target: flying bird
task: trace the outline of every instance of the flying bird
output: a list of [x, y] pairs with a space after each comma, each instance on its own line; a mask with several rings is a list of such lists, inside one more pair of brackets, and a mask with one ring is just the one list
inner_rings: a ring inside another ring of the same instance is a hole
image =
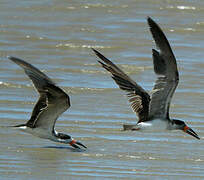
[[15, 125], [17, 126], [11, 126], [19, 129], [23, 131], [31, 134], [40, 138], [47, 139], [56, 142], [68, 144], [75, 148], [80, 149], [80, 145], [81, 147], [86, 148], [83, 144], [77, 141], [70, 136], [66, 134], [55, 131], [55, 124], [58, 117], [70, 107], [70, 99], [68, 95], [60, 88], [46, 75], [32, 65], [18, 58], [14, 57], [7, 57], [12, 61], [24, 69], [25, 72], [31, 80], [33, 82], [34, 86], [39, 94], [39, 98], [35, 105], [30, 118], [25, 124]]
[[117, 66], [96, 50], [94, 48], [93, 50], [97, 56], [102, 60], [98, 61], [102, 66], [104, 68], [111, 73], [113, 80], [118, 84], [119, 88], [127, 92], [127, 96], [134, 112], [135, 112], [139, 119], [137, 123], [132, 125], [124, 124], [123, 126], [124, 130], [148, 130], [152, 129], [173, 130], [181, 130], [185, 132], [198, 139], [200, 139], [198, 135], [189, 127], [188, 127], [184, 121], [176, 119], [171, 119], [169, 115], [169, 109], [171, 100], [179, 81], [179, 75], [177, 67], [176, 59], [171, 48], [169, 43], [165, 35], [157, 23], [153, 21], [149, 16], [147, 20], [150, 30], [157, 47], [159, 51], [152, 49], [153, 63], [154, 67], [154, 71], [157, 77], [151, 96], [139, 85], [126, 74]]

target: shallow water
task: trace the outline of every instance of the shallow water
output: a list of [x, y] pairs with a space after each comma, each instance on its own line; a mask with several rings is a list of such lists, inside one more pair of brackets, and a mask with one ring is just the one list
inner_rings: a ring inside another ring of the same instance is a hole
[[[3, 0], [0, 7], [0, 54], [1, 58], [0, 65], [0, 108], [1, 126], [14, 125], [24, 123], [29, 117], [38, 96], [29, 80], [21, 68], [6, 59], [7, 55], [15, 56], [26, 60], [42, 70], [70, 95], [72, 107], [57, 120], [56, 128], [59, 132], [64, 132], [81, 141], [89, 148], [85, 151], [76, 151], [68, 146], [37, 138], [9, 128], [0, 128], [0, 179], [76, 179], [194, 179], [204, 179], [204, 173], [204, 107], [204, 69], [203, 57], [204, 51], [204, 1], [169, 1], [155, 0], [145, 1], [141, 0], [111, 1], [96, 0], [78, 1], [19, 1]], [[136, 118], [127, 102], [124, 92], [118, 89], [108, 73], [103, 70], [97, 63], [97, 57], [93, 54], [91, 47], [95, 48], [116, 63], [135, 80], [149, 92], [152, 88], [155, 78], [152, 65], [151, 50], [154, 45], [146, 21], [148, 15], [161, 25], [171, 44], [177, 59], [180, 75], [180, 83], [173, 98], [171, 108], [171, 117], [182, 119], [200, 135], [201, 141], [197, 140], [181, 132], [156, 132], [152, 133], [134, 132], [125, 132], [121, 131], [123, 123], [136, 123]]]

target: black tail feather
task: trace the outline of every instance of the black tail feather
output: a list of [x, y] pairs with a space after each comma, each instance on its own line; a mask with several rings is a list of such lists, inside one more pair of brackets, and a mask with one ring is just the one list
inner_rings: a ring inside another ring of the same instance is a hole
[[20, 125], [10, 126], [7, 127], [19, 127], [26, 126], [26, 124], [21, 124]]

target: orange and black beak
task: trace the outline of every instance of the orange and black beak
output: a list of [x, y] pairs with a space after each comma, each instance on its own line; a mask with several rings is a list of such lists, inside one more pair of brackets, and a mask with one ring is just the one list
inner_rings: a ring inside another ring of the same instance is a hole
[[84, 148], [88, 148], [86, 146], [79, 142], [73, 139], [69, 144], [73, 147], [77, 149], [81, 149], [80, 145], [81, 146]]
[[185, 132], [198, 139], [200, 139], [198, 135], [190, 128], [187, 126], [185, 126], [183, 130]]

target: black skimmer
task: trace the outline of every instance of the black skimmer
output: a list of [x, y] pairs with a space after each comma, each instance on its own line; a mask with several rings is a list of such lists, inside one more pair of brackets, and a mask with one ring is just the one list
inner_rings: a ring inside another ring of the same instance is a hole
[[57, 132], [55, 129], [55, 124], [58, 117], [70, 107], [70, 99], [68, 95], [60, 88], [47, 76], [35, 67], [28, 63], [18, 58], [14, 57], [7, 57], [11, 60], [23, 68], [25, 72], [32, 81], [34, 85], [40, 96], [32, 112], [31, 118], [26, 124], [22, 124], [14, 126], [11, 126], [26, 132], [44, 139], [48, 139], [52, 141], [61, 143], [70, 144], [72, 147], [80, 149], [80, 146], [87, 148], [83, 144], [75, 140], [70, 136], [66, 134]]
[[167, 39], [159, 26], [149, 17], [147, 19], [150, 30], [155, 41], [157, 48], [161, 51], [159, 52], [154, 49], [152, 51], [154, 68], [154, 72], [158, 75], [158, 77], [154, 86], [153, 91], [151, 96], [140, 86], [119, 68], [113, 63], [96, 50], [92, 49], [95, 53], [102, 61], [98, 61], [102, 66], [104, 68], [112, 74], [112, 78], [118, 85], [121, 89], [126, 91], [133, 110], [137, 115], [139, 120], [138, 120], [137, 124], [131, 125], [123, 125], [124, 130], [138, 130], [142, 129], [145, 130], [150, 129], [154, 129], [182, 130], [185, 132], [198, 139], [200, 139], [198, 135], [182, 121], [177, 119], [170, 119], [169, 114], [169, 108], [172, 97], [177, 86], [179, 81], [179, 77], [176, 60], [169, 43]]

